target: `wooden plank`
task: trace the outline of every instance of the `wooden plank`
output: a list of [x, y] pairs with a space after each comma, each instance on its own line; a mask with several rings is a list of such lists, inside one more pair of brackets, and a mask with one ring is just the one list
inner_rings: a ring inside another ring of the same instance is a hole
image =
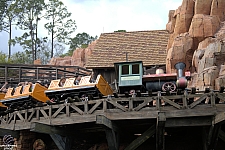
[[95, 110], [102, 102], [103, 101], [98, 101], [88, 112], [88, 114], [92, 114]]
[[201, 116], [214, 116], [217, 111], [215, 108], [211, 107], [199, 107], [198, 109], [194, 108], [196, 109], [190, 109], [176, 110], [166, 111], [166, 116], [167, 118], [180, 117], [186, 117]]
[[107, 103], [106, 99], [104, 100], [103, 101], [103, 112], [106, 112], [107, 110]]
[[212, 92], [210, 92], [211, 95], [210, 96], [211, 106], [215, 107], [215, 102], [216, 104], [215, 99], [215, 94]]
[[178, 109], [181, 109], [183, 107], [178, 104], [168, 99], [163, 96], [161, 96], [160, 99], [165, 101], [167, 103]]
[[130, 99], [129, 102], [129, 111], [132, 111], [133, 109], [133, 101], [134, 103], [133, 99]]
[[40, 109], [41, 114], [46, 118], [44, 119], [48, 119], [49, 117], [45, 111], [46, 110]]
[[32, 113], [30, 114], [28, 118], [28, 122], [33, 118], [31, 117], [36, 117], [34, 115], [35, 111], [36, 110], [32, 108]]
[[190, 105], [189, 108], [193, 108], [197, 105], [201, 103], [202, 101], [208, 97], [208, 94], [205, 94], [203, 95], [197, 100]]
[[72, 104], [69, 106], [72, 108], [81, 115], [82, 115], [85, 113], [81, 110], [76, 106]]
[[135, 111], [139, 111], [141, 109], [149, 103], [153, 101], [153, 99], [152, 98], [144, 100], [144, 102], [140, 104], [136, 107], [134, 109]]
[[61, 111], [65, 106], [61, 106], [52, 116], [52, 118], [55, 118]]
[[224, 94], [220, 93], [216, 93], [216, 95], [215, 96], [224, 101], [225, 101], [225, 97]]
[[11, 115], [8, 121], [7, 120], [7, 124], [9, 124], [14, 116], [14, 114], [11, 114]]
[[156, 125], [153, 125], [140, 136], [129, 144], [124, 150], [135, 150], [137, 148], [147, 140], [155, 134], [156, 130]]
[[165, 127], [177, 127], [188, 126], [186, 127], [191, 126], [207, 126], [212, 125], [212, 122], [211, 118], [213, 117], [209, 116], [207, 117], [191, 117], [175, 118], [167, 118], [165, 125]]
[[30, 127], [30, 131], [35, 132], [49, 134], [56, 134], [64, 136], [72, 135], [74, 133], [69, 130], [66, 130], [65, 128], [53, 126], [43, 124], [34, 122], [32, 123], [31, 123]]
[[69, 117], [70, 115], [69, 106], [70, 105], [66, 104], [66, 116]]
[[188, 107], [187, 102], [187, 97], [188, 93], [186, 89], [184, 92], [184, 94], [182, 98], [183, 104], [183, 108], [187, 108]]
[[89, 102], [85, 101], [84, 106], [84, 113], [87, 114], [88, 112], [88, 103]]
[[124, 112], [129, 110], [127, 109], [129, 108], [126, 108], [123, 106], [111, 100], [107, 99], [106, 101], [110, 103], [116, 107], [124, 111]]
[[24, 121], [25, 120], [19, 111], [16, 113], [17, 115], [20, 119], [20, 120]]

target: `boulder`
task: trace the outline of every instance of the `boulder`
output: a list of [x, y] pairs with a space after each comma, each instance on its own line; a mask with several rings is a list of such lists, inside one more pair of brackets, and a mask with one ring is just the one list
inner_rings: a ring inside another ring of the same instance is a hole
[[193, 53], [192, 50], [193, 39], [190, 37], [188, 33], [183, 33], [185, 34], [180, 34], [180, 36], [175, 38], [172, 46], [169, 50], [167, 54], [166, 62], [167, 66], [167, 73], [172, 73], [176, 72], [176, 68], [175, 70], [174, 65], [178, 62], [184, 62], [186, 65], [186, 70], [190, 70], [190, 61], [191, 63]]
[[75, 50], [74, 51], [72, 56], [68, 56], [61, 58], [62, 57], [58, 58], [53, 57], [50, 61], [49, 65], [53, 65], [66, 66], [76, 66], [85, 67], [87, 61], [89, 56], [91, 55], [91, 53], [95, 46], [97, 42], [97, 41], [98, 40], [94, 41], [90, 44], [89, 44], [87, 48], [83, 49], [84, 48], [78, 48]]
[[183, 0], [183, 3], [182, 4], [175, 13], [176, 19], [175, 27], [174, 31], [176, 35], [187, 32], [189, 31], [189, 29], [194, 13], [194, 4], [193, 0]]
[[225, 86], [225, 75], [221, 76], [216, 79], [215, 80], [215, 90], [219, 90], [221, 86], [222, 87]]
[[212, 16], [201, 14], [197, 14], [193, 17], [189, 31], [190, 36], [194, 38], [202, 38], [213, 37], [217, 30], [219, 29], [220, 25], [220, 21], [218, 17], [216, 16]]
[[225, 65], [221, 65], [220, 69], [219, 76], [225, 76]]
[[[200, 90], [204, 90], [206, 87], [211, 88], [219, 89], [220, 86], [224, 86], [225, 82], [225, 66], [224, 68], [225, 49], [225, 0], [183, 0], [182, 5], [175, 10], [169, 12], [169, 21], [167, 25], [167, 30], [171, 33], [168, 42], [167, 49], [166, 68], [166, 72], [169, 73], [175, 72], [177, 71], [173, 68], [176, 63], [181, 61], [186, 63], [186, 69], [190, 70], [192, 74], [192, 79], [189, 83], [189, 87], [196, 87]], [[175, 26], [173, 26], [174, 22], [175, 18]]]
[[210, 15], [213, 16], [218, 16], [220, 20], [220, 21], [224, 21], [225, 19], [225, 8], [224, 10], [225, 6], [225, 1], [223, 0], [213, 0], [212, 2]]
[[195, 3], [195, 14], [199, 14], [210, 15], [212, 2], [214, 0], [196, 0]]
[[174, 31], [175, 24], [176, 20], [174, 16], [175, 11], [174, 10], [170, 10], [169, 13], [169, 20], [166, 26], [166, 29], [169, 33], [173, 33]]

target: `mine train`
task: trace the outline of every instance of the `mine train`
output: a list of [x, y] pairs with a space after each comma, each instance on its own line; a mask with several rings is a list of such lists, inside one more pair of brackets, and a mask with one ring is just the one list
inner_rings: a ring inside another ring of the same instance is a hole
[[52, 80], [50, 84], [46, 87], [40, 83], [30, 84], [18, 86], [14, 88], [8, 88], [6, 93], [1, 93], [0, 98], [1, 99], [0, 108], [6, 113], [18, 110], [36, 107], [48, 104], [48, 105], [68, 102], [81, 101], [85, 101], [97, 99], [101, 99], [103, 97], [113, 96], [118, 97], [121, 95], [129, 97], [130, 96], [147, 96], [143, 93], [153, 92], [156, 91], [160, 91], [172, 93], [177, 91], [177, 90], [186, 88], [188, 83], [187, 79], [190, 77], [190, 73], [186, 72], [184, 73], [185, 64], [180, 62], [175, 65], [178, 73], [167, 74], [166, 75], [162, 69], [157, 69], [155, 74], [143, 74], [143, 65], [142, 61], [136, 61], [134, 62], [125, 62], [115, 63], [115, 70], [117, 75], [117, 79], [115, 81], [114, 86], [110, 85], [103, 77], [104, 76], [99, 75], [94, 79], [90, 76], [77, 77], [64, 79], [62, 84], [62, 79], [56, 80]]

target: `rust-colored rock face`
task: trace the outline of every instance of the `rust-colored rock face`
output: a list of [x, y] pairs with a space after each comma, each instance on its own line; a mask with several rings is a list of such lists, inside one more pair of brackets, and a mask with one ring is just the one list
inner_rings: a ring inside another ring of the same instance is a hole
[[90, 56], [92, 51], [94, 48], [97, 41], [93, 41], [87, 48], [83, 49], [84, 48], [79, 48], [75, 50], [74, 51], [72, 56], [67, 56], [63, 58], [55, 58], [53, 57], [50, 61], [49, 65], [53, 65], [66, 66], [76, 66], [85, 67], [86, 65], [87, 60], [89, 56]]
[[186, 63], [186, 70], [190, 70], [192, 73], [192, 80], [189, 85], [190, 87], [192, 86], [196, 87], [201, 90], [207, 87], [215, 89], [219, 89], [219, 87], [225, 85], [225, 66], [224, 68], [225, 48], [224, 44], [225, 38], [225, 8], [225, 0], [183, 0], [182, 4], [177, 10], [169, 12], [169, 21], [166, 27], [170, 34], [171, 34], [168, 42], [167, 51], [167, 73], [171, 73], [176, 72], [174, 65], [178, 62], [182, 62]]

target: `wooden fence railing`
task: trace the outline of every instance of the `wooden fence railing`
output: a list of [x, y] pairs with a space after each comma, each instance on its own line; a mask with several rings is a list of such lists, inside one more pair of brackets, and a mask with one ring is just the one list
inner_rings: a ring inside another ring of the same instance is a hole
[[[164, 110], [169, 107], [171, 111], [181, 110], [179, 112], [191, 110], [194, 111], [197, 105], [206, 106], [209, 108], [214, 108], [220, 105], [225, 107], [225, 93], [221, 93], [213, 91], [207, 93], [189, 94], [185, 92], [183, 95], [162, 96], [160, 91], [157, 96], [148, 97], [112, 98], [110, 97], [97, 100], [85, 101], [69, 103], [58, 104], [54, 105], [48, 105], [44, 104], [44, 106], [23, 110], [16, 111], [0, 117], [0, 128], [20, 129], [24, 129], [29, 128], [30, 122], [38, 122], [51, 125], [60, 125], [96, 121], [96, 115], [106, 115], [110, 118], [115, 119], [122, 119], [131, 118], [135, 119], [139, 118], [156, 118], [159, 111]], [[156, 101], [156, 106], [153, 105], [154, 101]], [[165, 105], [160, 104], [165, 101]], [[204, 108], [202, 113], [204, 116]]]

